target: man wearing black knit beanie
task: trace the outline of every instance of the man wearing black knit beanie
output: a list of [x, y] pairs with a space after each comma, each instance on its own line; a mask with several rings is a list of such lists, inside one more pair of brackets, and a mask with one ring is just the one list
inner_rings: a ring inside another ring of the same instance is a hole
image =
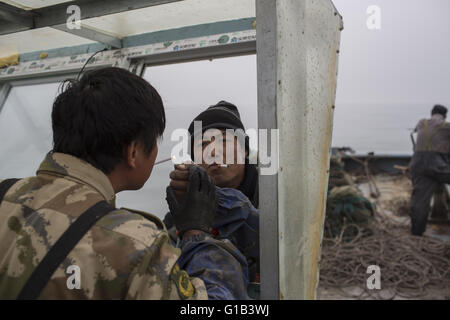
[[[249, 139], [245, 132], [245, 128], [241, 120], [238, 108], [233, 104], [226, 101], [219, 101], [218, 103], [209, 107], [194, 118], [191, 123], [188, 130], [191, 137], [191, 157], [195, 163], [204, 168], [216, 186], [218, 205], [217, 213], [212, 231], [217, 237], [230, 239], [246, 257], [249, 265], [249, 281], [259, 283], [259, 245], [258, 182], [258, 172], [255, 164], [251, 164], [249, 158]], [[170, 184], [179, 202], [190, 201], [185, 198], [187, 187], [187, 166], [176, 166], [170, 174], [171, 180]], [[170, 212], [164, 220], [169, 231], [172, 226]], [[208, 147], [215, 160], [209, 162], [206, 158], [208, 153]], [[211, 138], [206, 135], [214, 129], [218, 136]], [[234, 161], [227, 161], [227, 154], [231, 149], [235, 152], [228, 156]], [[214, 140], [222, 137], [223, 148], [219, 148], [221, 144]], [[249, 296], [257, 297], [258, 294], [252, 294], [249, 289]]]
[[[202, 165], [208, 173], [215, 184], [220, 187], [225, 187], [238, 189], [245, 194], [256, 208], [258, 207], [258, 175], [255, 163], [250, 165], [249, 156], [250, 151], [249, 149], [248, 136], [244, 135], [240, 140], [239, 134], [244, 132], [245, 128], [241, 120], [239, 112], [235, 105], [225, 101], [220, 101], [215, 105], [211, 106], [197, 116], [191, 123], [188, 130], [191, 136], [191, 156], [194, 160], [194, 147], [203, 151], [207, 144], [202, 140], [202, 148], [197, 148], [200, 146], [195, 146], [194, 135], [194, 123], [201, 120], [202, 130], [202, 134], [209, 129], [216, 129], [221, 130], [224, 134], [224, 142], [228, 142], [225, 133], [227, 129], [236, 130], [234, 152], [235, 162], [226, 165], [228, 167], [222, 167], [215, 163], [209, 164], [202, 163]], [[243, 151], [245, 152], [245, 163], [240, 164], [237, 160], [238, 153]], [[223, 163], [226, 163], [226, 149], [224, 146], [223, 151]]]

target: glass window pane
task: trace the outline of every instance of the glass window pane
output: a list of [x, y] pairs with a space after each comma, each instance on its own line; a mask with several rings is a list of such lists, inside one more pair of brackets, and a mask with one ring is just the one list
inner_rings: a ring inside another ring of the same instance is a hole
[[41, 162], [52, 147], [51, 114], [52, 105], [58, 89], [59, 84], [55, 83], [37, 85], [13, 87], [10, 92], [2, 110], [0, 112], [0, 179], [13, 177], [20, 178], [34, 175]]

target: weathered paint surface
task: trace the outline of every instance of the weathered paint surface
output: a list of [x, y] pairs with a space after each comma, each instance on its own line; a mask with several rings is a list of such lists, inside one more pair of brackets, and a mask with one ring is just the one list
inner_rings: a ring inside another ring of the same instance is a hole
[[[106, 51], [99, 53], [89, 62], [89, 66], [104, 66], [108, 65], [124, 67], [132, 59], [144, 58], [148, 56], [166, 53], [187, 51], [195, 49], [213, 47], [250, 42], [255, 41], [256, 37], [254, 28], [242, 31], [230, 32], [199, 37], [151, 44]], [[17, 65], [0, 69], [0, 82], [15, 80], [21, 78], [28, 78], [34, 76], [43, 76], [66, 72], [72, 72], [80, 70], [86, 62], [92, 55], [92, 53], [85, 53], [68, 56], [50, 58], [52, 56], [62, 54], [67, 52], [58, 51], [49, 53], [49, 58], [30, 61], [25, 62], [21, 62]], [[72, 49], [78, 52], [78, 47]], [[100, 48], [96, 45], [95, 49]], [[91, 51], [92, 48], [85, 50]]]
[[277, 122], [279, 133], [280, 170], [278, 175], [279, 277], [280, 298], [285, 299], [315, 299], [316, 292], [327, 187], [332, 128], [333, 110], [336, 86], [337, 60], [342, 19], [330, 1], [316, 0], [285, 0], [277, 2]]

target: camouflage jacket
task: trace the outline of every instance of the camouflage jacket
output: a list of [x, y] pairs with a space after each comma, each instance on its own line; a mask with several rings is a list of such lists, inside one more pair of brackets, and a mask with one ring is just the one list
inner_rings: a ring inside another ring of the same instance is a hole
[[[246, 266], [233, 255], [234, 247], [225, 247], [209, 236], [185, 242], [180, 249], [172, 246], [163, 224], [158, 218], [148, 213], [123, 208], [112, 211], [98, 221], [84, 236], [53, 274], [41, 293], [39, 299], [189, 299], [226, 298], [241, 298], [246, 284]], [[105, 200], [114, 206], [115, 194], [109, 179], [99, 170], [87, 163], [70, 155], [58, 153], [49, 153], [38, 170], [36, 176], [19, 180], [6, 194], [0, 206], [0, 299], [15, 299], [36, 267], [59, 238], [82, 213], [99, 201]], [[80, 272], [80, 289], [69, 289], [67, 284], [70, 274], [66, 273], [70, 265], [78, 265]], [[180, 256], [189, 255], [189, 263], [183, 262], [184, 267], [197, 266], [195, 277], [190, 277], [187, 272], [181, 269], [178, 262]], [[199, 269], [202, 265], [210, 267]]]

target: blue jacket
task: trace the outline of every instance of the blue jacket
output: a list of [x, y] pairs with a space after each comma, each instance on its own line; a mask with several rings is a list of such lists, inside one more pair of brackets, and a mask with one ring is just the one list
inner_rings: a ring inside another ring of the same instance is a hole
[[211, 227], [219, 232], [215, 238], [222, 239], [228, 239], [233, 243], [246, 258], [250, 269], [250, 279], [255, 279], [255, 273], [259, 273], [259, 212], [252, 204], [250, 200], [241, 191], [230, 188], [222, 188], [216, 187], [218, 202], [218, 206], [215, 219]]
[[228, 240], [222, 241], [208, 236], [204, 240], [192, 242], [182, 245], [182, 253], [178, 260], [178, 264], [191, 276], [200, 278], [204, 281], [207, 291], [209, 300], [233, 300], [237, 299], [242, 300], [248, 299], [247, 293], [248, 275], [247, 263], [245, 258]]

